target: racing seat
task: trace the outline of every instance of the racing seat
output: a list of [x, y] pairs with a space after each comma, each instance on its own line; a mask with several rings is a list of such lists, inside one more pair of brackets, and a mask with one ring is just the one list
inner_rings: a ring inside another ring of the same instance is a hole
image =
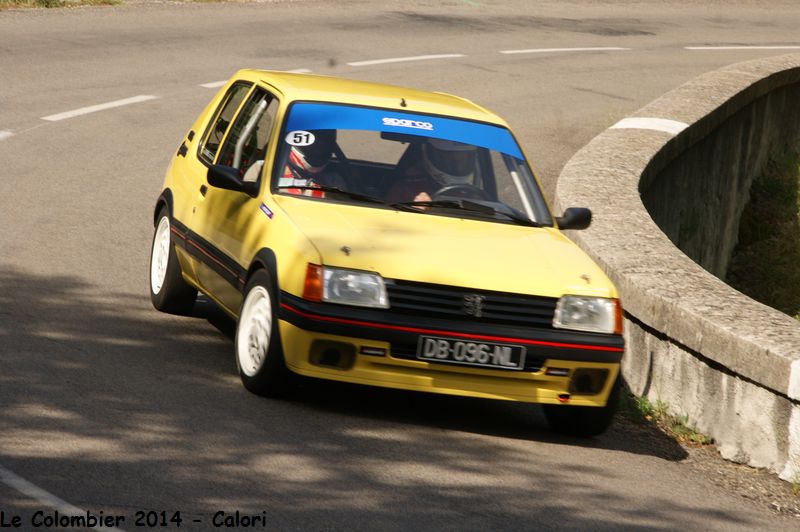
[[421, 160], [422, 154], [421, 148], [422, 144], [418, 142], [411, 142], [401, 156], [388, 178], [383, 180], [380, 187], [380, 195], [385, 197], [396, 183], [405, 179], [405, 174], [410, 168]]
[[415, 142], [410, 144], [407, 148], [396, 164], [394, 172], [397, 178], [401, 178], [410, 167], [420, 161], [422, 156], [421, 147], [421, 143]]

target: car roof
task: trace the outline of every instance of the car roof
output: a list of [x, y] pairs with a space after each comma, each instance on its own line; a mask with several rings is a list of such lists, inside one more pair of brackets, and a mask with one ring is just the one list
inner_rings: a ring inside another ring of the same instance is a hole
[[496, 114], [464, 98], [440, 92], [432, 92], [384, 84], [340, 78], [329, 76], [263, 70], [245, 69], [236, 73], [233, 79], [245, 79], [265, 82], [278, 90], [290, 101], [313, 101], [343, 103], [355, 105], [393, 109], [399, 111], [455, 117], [485, 122], [507, 127], [507, 123]]

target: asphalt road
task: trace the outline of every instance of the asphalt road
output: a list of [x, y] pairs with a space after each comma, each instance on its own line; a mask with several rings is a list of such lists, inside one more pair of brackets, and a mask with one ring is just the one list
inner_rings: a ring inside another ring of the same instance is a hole
[[[201, 85], [223, 80], [240, 67], [296, 69], [458, 93], [509, 119], [550, 196], [563, 163], [593, 136], [656, 97], [699, 74], [741, 60], [785, 53], [790, 49], [686, 49], [711, 46], [800, 46], [800, 11], [794, 1], [659, 2], [587, 1], [559, 2], [418, 0], [405, 2], [298, 2], [180, 5], [147, 3], [108, 8], [0, 12], [0, 467], [0, 510], [26, 516], [61, 505], [128, 516], [122, 528], [134, 530], [135, 511], [182, 512], [184, 529], [210, 529], [215, 511], [266, 514], [270, 529], [772, 529], [797, 529], [798, 523], [715, 486], [684, 464], [685, 450], [657, 434], [618, 425], [601, 438], [585, 441], [551, 435], [535, 407], [308, 382], [288, 401], [267, 400], [247, 393], [238, 380], [232, 346], [232, 325], [207, 303], [200, 303], [195, 317], [168, 316], [152, 310], [146, 291], [153, 208], [170, 155], [214, 91]], [[63, 118], [56, 115], [138, 96], [154, 96], [146, 101]], [[372, 64], [348, 64], [401, 57], [417, 60]], [[457, 57], [418, 59], [440, 53]]]

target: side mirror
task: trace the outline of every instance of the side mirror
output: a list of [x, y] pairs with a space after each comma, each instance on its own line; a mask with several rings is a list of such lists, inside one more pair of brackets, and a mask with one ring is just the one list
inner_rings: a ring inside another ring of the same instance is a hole
[[254, 197], [258, 192], [257, 183], [254, 182], [244, 181], [238, 169], [232, 167], [221, 165], [213, 165], [208, 169], [207, 180], [210, 186], [224, 189], [242, 192]]
[[563, 216], [559, 217], [556, 217], [556, 222], [559, 229], [566, 230], [580, 230], [588, 228], [592, 219], [592, 213], [590, 209], [586, 208], [570, 207], [565, 210]]

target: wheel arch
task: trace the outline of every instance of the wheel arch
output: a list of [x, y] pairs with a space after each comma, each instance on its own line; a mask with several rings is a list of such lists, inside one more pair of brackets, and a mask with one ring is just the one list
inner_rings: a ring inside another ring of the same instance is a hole
[[273, 250], [269, 248], [262, 248], [255, 255], [247, 271], [245, 282], [245, 287], [253, 274], [261, 269], [266, 270], [270, 277], [272, 285], [271, 287], [276, 298], [280, 300], [280, 293], [278, 281], [277, 259]]
[[167, 188], [160, 194], [156, 202], [156, 203], [153, 215], [154, 226], [158, 224], [158, 217], [161, 210], [165, 205], [169, 211], [170, 218], [172, 218], [173, 212], [173, 198], [171, 190]]

